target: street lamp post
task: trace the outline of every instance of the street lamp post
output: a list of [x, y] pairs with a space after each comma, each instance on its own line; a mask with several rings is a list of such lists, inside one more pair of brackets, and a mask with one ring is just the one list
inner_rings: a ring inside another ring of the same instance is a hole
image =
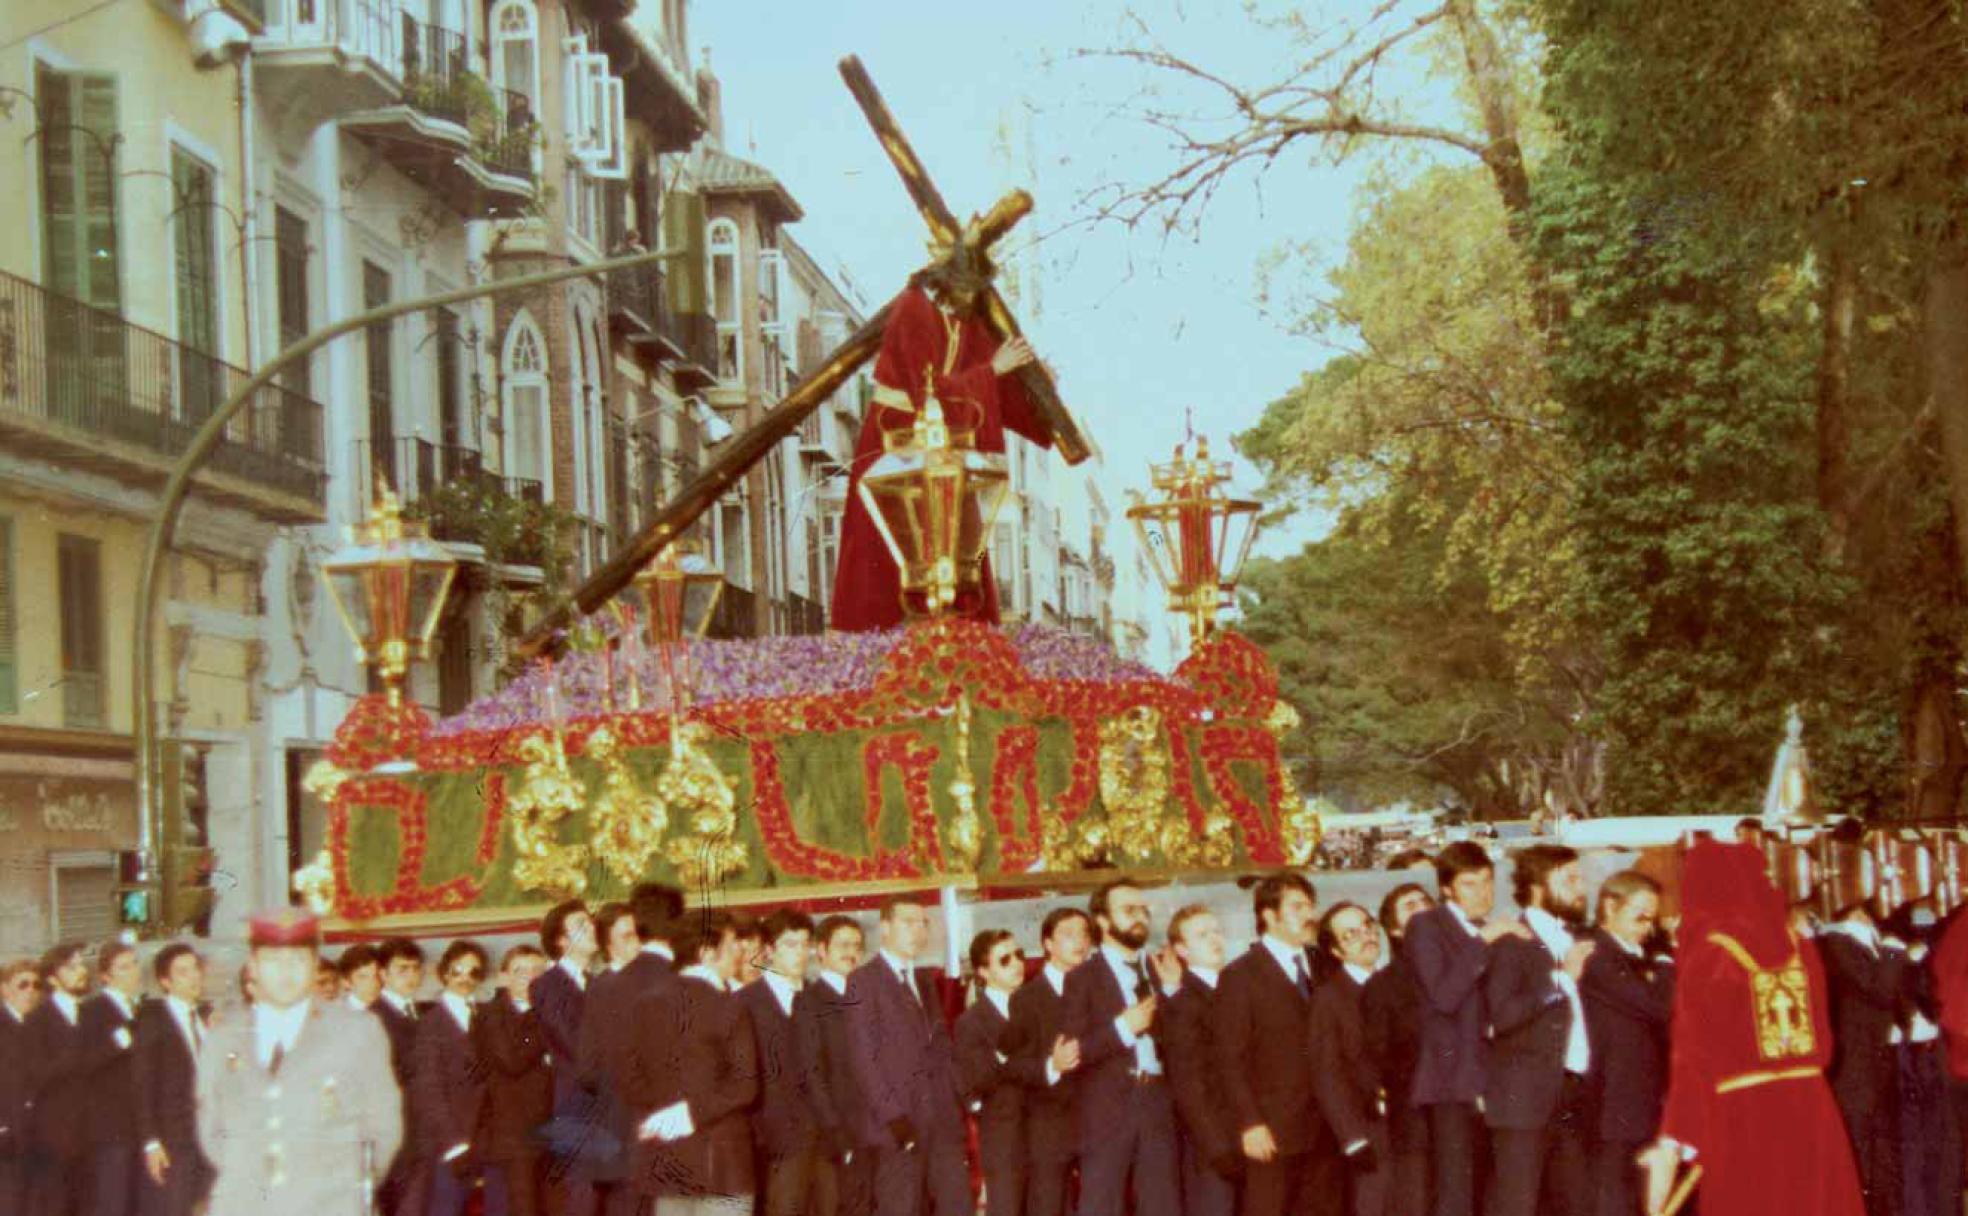
[[132, 696], [138, 814], [139, 880], [148, 885], [156, 881], [159, 852], [157, 795], [158, 741], [153, 707], [154, 635], [153, 623], [158, 573], [194, 476], [218, 444], [232, 418], [285, 369], [336, 338], [397, 317], [448, 305], [648, 265], [682, 255], [677, 251], [652, 251], [495, 281], [368, 310], [311, 333], [284, 349], [228, 397], [200, 426], [169, 475], [148, 535], [139, 580], [133, 635]]

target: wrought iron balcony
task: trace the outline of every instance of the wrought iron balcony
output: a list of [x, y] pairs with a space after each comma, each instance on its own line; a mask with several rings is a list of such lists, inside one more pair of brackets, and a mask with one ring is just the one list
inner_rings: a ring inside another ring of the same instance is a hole
[[391, 104], [401, 96], [403, 52], [396, 0], [260, 0], [265, 9], [261, 35], [254, 42], [254, 56], [258, 71], [278, 77], [280, 88], [267, 90], [280, 107], [308, 125], [347, 112]]
[[[607, 277], [606, 289], [611, 319], [620, 331], [626, 333], [632, 346], [654, 343], [670, 346], [667, 285], [661, 266], [647, 265], [614, 270]], [[681, 351], [673, 348], [664, 352], [665, 357], [681, 357]], [[615, 251], [615, 256], [625, 256], [638, 250], [624, 248]]]
[[[160, 482], [203, 422], [251, 376], [246, 371], [16, 276], [0, 275], [0, 449], [41, 454], [60, 463], [90, 467], [125, 481]], [[301, 393], [272, 386], [260, 389], [230, 425], [207, 461], [200, 484], [219, 497], [261, 510], [273, 518], [297, 522], [322, 518], [325, 489], [321, 405]]]
[[674, 312], [669, 315], [669, 329], [665, 336], [680, 354], [676, 370], [689, 387], [706, 386], [718, 381], [718, 334], [716, 322], [710, 314], [699, 312]]

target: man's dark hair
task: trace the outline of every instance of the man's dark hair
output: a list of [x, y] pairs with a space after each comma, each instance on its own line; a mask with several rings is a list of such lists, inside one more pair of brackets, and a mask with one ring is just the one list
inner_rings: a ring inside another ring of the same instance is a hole
[[1360, 904], [1343, 900], [1329, 907], [1320, 918], [1317, 931], [1317, 943], [1320, 953], [1338, 958], [1339, 945], [1334, 924], [1337, 915], [1348, 910], [1358, 911], [1370, 926], [1374, 923], [1372, 918]]
[[1139, 882], [1127, 876], [1123, 876], [1108, 881], [1095, 889], [1089, 900], [1088, 913], [1093, 938], [1097, 943], [1104, 939], [1100, 924], [1100, 917], [1111, 915], [1110, 906], [1113, 893], [1123, 889], [1143, 890]]
[[615, 925], [625, 919], [633, 920], [631, 909], [625, 902], [610, 902], [604, 904], [592, 913], [595, 926], [598, 945], [604, 958], [608, 956], [609, 942]]
[[862, 936], [865, 943], [865, 933], [857, 921], [846, 915], [832, 914], [819, 921], [814, 933], [814, 941], [823, 949], [829, 948], [834, 938], [843, 931], [851, 930]]
[[1286, 892], [1292, 890], [1300, 891], [1316, 905], [1316, 892], [1312, 883], [1300, 873], [1285, 871], [1266, 875], [1257, 881], [1253, 889], [1253, 909], [1257, 932], [1261, 935], [1265, 930], [1265, 913], [1270, 912], [1275, 919], [1281, 908]]
[[424, 950], [414, 941], [406, 937], [394, 937], [383, 940], [376, 948], [378, 962], [385, 971], [399, 958], [408, 958], [421, 965], [425, 963], [426, 957]]
[[1533, 906], [1533, 893], [1544, 887], [1552, 872], [1579, 859], [1579, 853], [1566, 845], [1531, 845], [1514, 854], [1512, 872], [1513, 898], [1520, 908], [1527, 909]]
[[1384, 896], [1379, 907], [1378, 922], [1391, 941], [1400, 939], [1403, 933], [1397, 923], [1397, 905], [1408, 893], [1420, 893], [1425, 896], [1429, 894], [1422, 884], [1409, 882], [1399, 885]]
[[39, 964], [41, 977], [45, 982], [52, 983], [55, 973], [79, 956], [83, 955], [86, 949], [85, 943], [71, 941], [58, 944], [47, 951], [42, 957]]
[[106, 976], [111, 966], [124, 954], [137, 954], [136, 948], [133, 944], [118, 939], [114, 939], [103, 944], [98, 950], [96, 960], [96, 970], [99, 975]]
[[1168, 927], [1168, 941], [1171, 946], [1178, 944], [1188, 945], [1185, 935], [1189, 924], [1199, 916], [1211, 914], [1212, 910], [1206, 905], [1198, 903], [1183, 906], [1171, 917]]
[[481, 971], [488, 971], [490, 965], [486, 950], [476, 942], [468, 939], [461, 939], [452, 942], [448, 945], [441, 956], [437, 970], [440, 983], [445, 982], [453, 966], [459, 959], [467, 957], [476, 957], [480, 965]]
[[1435, 867], [1439, 888], [1445, 893], [1451, 888], [1456, 878], [1467, 873], [1494, 870], [1494, 864], [1489, 855], [1481, 846], [1472, 841], [1457, 841], [1446, 846], [1435, 858]]
[[639, 937], [646, 943], [669, 941], [674, 931], [673, 927], [682, 918], [685, 904], [682, 892], [675, 887], [657, 883], [642, 883], [632, 890], [628, 903], [636, 924]]
[[170, 970], [178, 959], [187, 955], [197, 956], [196, 950], [185, 942], [173, 942], [163, 947], [153, 959], [153, 973], [155, 980], [161, 984], [169, 978]]
[[1007, 929], [986, 929], [979, 932], [973, 937], [968, 954], [974, 983], [981, 989], [985, 986], [984, 972], [991, 953], [1001, 942], [1015, 940], [1014, 935]]
[[903, 906], [924, 906], [918, 896], [906, 894], [902, 894], [889, 897], [881, 902], [878, 909], [879, 920], [885, 924], [892, 921], [894, 912]]
[[510, 947], [503, 953], [499, 966], [501, 972], [508, 971], [516, 960], [528, 957], [538, 957], [544, 959], [548, 957], [542, 948], [532, 943], [522, 942]]
[[806, 932], [811, 937], [815, 926], [810, 916], [797, 909], [781, 908], [771, 913], [761, 922], [752, 922], [759, 925], [759, 939], [762, 946], [770, 948], [776, 944], [781, 937], [791, 932]]
[[679, 963], [685, 966], [703, 963], [702, 954], [707, 950], [715, 951], [721, 946], [727, 934], [736, 934], [736, 919], [730, 912], [720, 909], [703, 909], [681, 924], [672, 943]]
[[1089, 935], [1093, 937], [1095, 926], [1091, 917], [1085, 910], [1070, 906], [1062, 906], [1050, 910], [1043, 919], [1041, 926], [1041, 944], [1051, 941], [1059, 927], [1070, 920], [1079, 919], [1087, 922]]
[[1742, 818], [1735, 823], [1733, 831], [1735, 835], [1740, 836], [1746, 832], [1754, 832], [1762, 835], [1765, 829], [1763, 822], [1760, 818], [1751, 816]]
[[357, 943], [346, 948], [337, 959], [336, 967], [345, 979], [352, 978], [354, 974], [365, 966], [376, 965], [380, 968], [380, 959], [376, 949], [365, 943]]
[[579, 899], [570, 899], [554, 905], [542, 919], [539, 932], [541, 945], [548, 957], [557, 960], [564, 954], [567, 932], [567, 922], [575, 915], [589, 912], [586, 903]]

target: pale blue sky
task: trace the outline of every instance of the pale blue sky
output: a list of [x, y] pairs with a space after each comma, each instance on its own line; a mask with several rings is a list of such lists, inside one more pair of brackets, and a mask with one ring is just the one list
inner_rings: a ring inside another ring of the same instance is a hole
[[[1171, 164], [1164, 136], [1123, 111], [1157, 79], [1144, 68], [1075, 54], [1130, 42], [1126, 9], [1115, 1], [1010, 0], [965, 6], [859, 0], [827, 5], [775, 0], [705, 0], [693, 6], [692, 42], [705, 49], [723, 86], [727, 146], [772, 168], [806, 209], [793, 233], [830, 269], [842, 268], [873, 304], [892, 294], [924, 257], [924, 229], [835, 69], [840, 56], [859, 54], [954, 211], [967, 216], [1017, 185], [1032, 191], [1039, 205], [1014, 238], [1038, 242], [1041, 299], [1037, 320], [1026, 320], [1040, 354], [1055, 368], [1064, 397], [1107, 456], [1103, 489], [1118, 508], [1126, 485], [1146, 486], [1146, 461], [1165, 458], [1182, 435], [1187, 407], [1217, 449], [1330, 352], [1281, 328], [1256, 303], [1260, 261], [1284, 242], [1309, 242], [1328, 260], [1342, 252], [1365, 164], [1313, 165], [1311, 145], [1296, 148], [1260, 179], [1245, 175], [1228, 184], [1212, 205], [1201, 236], [1069, 226], [1086, 191], [1116, 179], [1142, 185]], [[1165, 45], [1243, 84], [1275, 79], [1300, 56], [1287, 37], [1253, 23], [1238, 0], [1151, 0], [1132, 9]], [[1290, 552], [1309, 534], [1304, 524], [1269, 536], [1260, 551]], [[1000, 150], [1007, 134], [1032, 154], [1014, 165]], [[1317, 276], [1298, 272], [1288, 291], [1317, 290]], [[1241, 480], [1253, 489], [1258, 477], [1246, 466]]]

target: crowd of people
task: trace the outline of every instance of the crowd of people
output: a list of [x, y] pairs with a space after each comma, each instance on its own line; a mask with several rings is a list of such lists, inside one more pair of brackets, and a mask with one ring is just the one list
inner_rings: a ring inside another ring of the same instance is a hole
[[[0, 970], [0, 1211], [42, 1216], [256, 1216], [268, 1212], [459, 1216], [478, 1192], [485, 1216], [752, 1216], [969, 1216], [1122, 1216], [1422, 1216], [1633, 1216], [1654, 1206], [1642, 1162], [1712, 1144], [1704, 1102], [1751, 1087], [1796, 1110], [1785, 1082], [1823, 1072], [1815, 1065], [1738, 1074], [1662, 1111], [1692, 1049], [1671, 1039], [1677, 970], [1655, 880], [1631, 870], [1608, 877], [1591, 900], [1578, 854], [1540, 843], [1511, 856], [1516, 916], [1495, 916], [1495, 862], [1479, 844], [1460, 842], [1434, 857], [1434, 884], [1400, 883], [1372, 909], [1347, 901], [1322, 907], [1304, 875], [1276, 873], [1251, 885], [1254, 944], [1231, 959], [1224, 924], [1205, 906], [1182, 907], [1158, 935], [1143, 887], [1120, 879], [1042, 917], [1034, 960], [1005, 929], [975, 936], [962, 989], [923, 962], [932, 924], [913, 897], [884, 902], [874, 943], [853, 918], [777, 910], [758, 923], [686, 908], [673, 888], [640, 886], [625, 903], [556, 905], [531, 941], [491, 957], [476, 941], [452, 941], [435, 959], [436, 1000], [424, 1000], [427, 955], [409, 938], [349, 946], [329, 964], [310, 918], [287, 909], [253, 922], [243, 1014], [210, 1016], [204, 961], [189, 944], [165, 945], [144, 969], [133, 945], [65, 946]], [[1950, 994], [1935, 975], [1968, 971], [1968, 959], [1890, 937], [1861, 902], [1816, 935], [1830, 1006], [1786, 1022], [1782, 992], [1807, 1005], [1818, 979], [1775, 983], [1774, 1021], [1799, 1060], [1823, 1058], [1869, 1216], [1959, 1214], [1961, 1149], [1953, 1113], [1968, 1082], [1953, 1080], [1940, 1038]], [[1812, 1025], [1830, 1026], [1837, 1049], [1811, 1039]]]

